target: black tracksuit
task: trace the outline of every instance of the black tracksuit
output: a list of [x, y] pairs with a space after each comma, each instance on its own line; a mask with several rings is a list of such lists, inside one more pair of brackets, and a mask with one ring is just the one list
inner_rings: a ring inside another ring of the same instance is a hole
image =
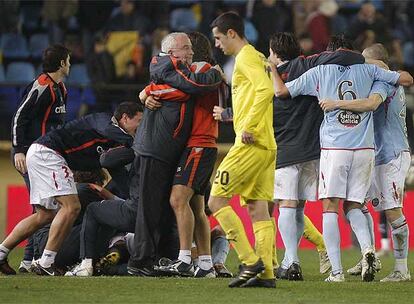
[[[137, 268], [152, 266], [160, 255], [172, 256], [172, 251], [167, 248], [177, 247], [178, 238], [164, 240], [163, 237], [169, 237], [174, 226], [175, 216], [169, 204], [169, 198], [174, 174], [180, 157], [185, 147], [191, 132], [193, 116], [194, 103], [193, 96], [186, 102], [163, 102], [163, 106], [155, 111], [145, 109], [141, 123], [137, 131], [133, 148], [138, 156], [134, 160], [140, 163], [140, 181], [138, 185], [131, 185], [131, 187], [137, 187], [139, 195], [134, 244], [136, 251], [132, 254], [128, 266]], [[150, 65], [150, 72], [151, 80], [157, 84], [167, 84], [188, 94], [197, 94], [214, 90], [218, 87], [222, 80], [219, 72], [213, 69], [204, 73], [192, 73], [187, 65], [173, 57], [162, 54], [153, 58]], [[167, 249], [163, 254], [163, 247]]]

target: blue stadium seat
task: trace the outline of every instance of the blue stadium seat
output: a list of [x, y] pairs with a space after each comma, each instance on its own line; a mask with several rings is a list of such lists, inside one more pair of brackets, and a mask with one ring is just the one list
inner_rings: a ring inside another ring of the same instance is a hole
[[28, 83], [32, 81], [35, 77], [35, 70], [34, 66], [30, 63], [26, 62], [13, 62], [8, 65], [6, 73], [6, 81], [9, 82], [21, 82]]
[[0, 64], [0, 82], [4, 82], [5, 80], [5, 73], [4, 68], [2, 64]]
[[68, 87], [68, 93], [66, 109], [66, 121], [69, 121], [74, 119], [77, 118], [82, 102], [82, 96], [81, 89], [72, 87]]
[[0, 86], [0, 104], [1, 112], [4, 113], [12, 114], [15, 112], [20, 101], [20, 94], [18, 88], [19, 87], [11, 86]]
[[195, 18], [194, 12], [190, 9], [183, 8], [180, 8], [173, 10], [170, 15], [170, 27], [172, 30], [179, 31], [192, 31], [196, 30], [198, 26], [198, 22]]
[[81, 84], [86, 85], [90, 83], [90, 79], [89, 79], [86, 67], [84, 64], [73, 64], [70, 69], [70, 72], [66, 82], [69, 84]]
[[82, 93], [82, 103], [84, 103], [88, 105], [95, 105], [96, 103], [96, 98], [92, 89], [93, 88], [85, 88]]
[[48, 35], [46, 34], [38, 33], [40, 34], [35, 34], [30, 37], [29, 42], [29, 47], [30, 53], [33, 58], [41, 58], [44, 50], [49, 46], [49, 42]]
[[21, 59], [28, 58], [30, 55], [29, 50], [28, 52], [27, 42], [24, 36], [21, 35], [16, 33], [6, 33], [2, 35], [2, 37], [0, 47], [3, 53], [3, 56], [7, 58], [13, 58], [17, 59], [17, 58]]

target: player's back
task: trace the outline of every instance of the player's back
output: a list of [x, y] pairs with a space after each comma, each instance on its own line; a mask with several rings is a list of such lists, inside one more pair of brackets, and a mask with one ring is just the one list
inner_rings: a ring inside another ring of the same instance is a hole
[[[304, 86], [302, 93], [317, 96], [319, 100], [325, 99], [340, 100], [349, 100], [366, 98], [370, 96], [372, 84], [375, 80], [379, 80], [394, 83], [398, 81], [399, 74], [394, 72], [388, 72], [373, 65], [365, 64], [359, 64], [350, 66], [330, 65], [323, 65], [316, 67], [303, 75], [306, 77], [300, 77], [297, 86]], [[320, 133], [321, 139], [321, 147], [326, 149], [333, 148], [361, 149], [368, 148], [373, 148], [374, 142], [372, 112], [367, 112], [359, 113], [342, 110], [335, 110], [326, 113], [322, 124]]]
[[386, 100], [382, 103], [374, 113], [374, 127], [376, 156], [376, 165], [379, 165], [387, 163], [396, 157], [402, 151], [408, 151], [410, 150], [407, 137], [406, 116], [406, 99], [404, 90], [402, 86], [392, 86], [388, 84], [379, 82], [375, 82], [374, 86], [381, 86], [387, 96]]

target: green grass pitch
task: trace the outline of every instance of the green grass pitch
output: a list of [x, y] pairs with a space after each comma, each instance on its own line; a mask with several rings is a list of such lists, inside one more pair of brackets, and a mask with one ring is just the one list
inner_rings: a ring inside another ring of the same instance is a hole
[[[0, 276], [0, 303], [149, 303], [221, 303], [225, 304], [236, 303], [340, 303], [354, 304], [359, 303], [414, 303], [414, 282], [398, 283], [381, 283], [377, 281], [388, 274], [393, 266], [393, 258], [387, 257], [382, 259], [383, 269], [377, 275], [375, 282], [366, 283], [360, 281], [360, 277], [354, 277], [346, 276], [347, 283], [326, 283], [322, 281], [327, 275], [320, 275], [318, 271], [318, 257], [316, 251], [308, 250], [301, 250], [300, 255], [305, 281], [301, 282], [277, 281], [277, 289], [231, 289], [227, 287], [228, 279], [193, 279], [159, 278], [112, 277], [72, 278], [66, 277], [39, 277], [33, 274], [19, 275], [12, 277]], [[347, 250], [342, 253], [343, 265], [345, 269], [353, 266], [359, 257], [359, 252], [355, 250]], [[22, 254], [22, 250], [18, 250], [10, 256], [11, 265], [17, 269]], [[232, 271], [236, 271], [238, 262], [233, 250], [228, 258], [228, 266]], [[413, 268], [414, 260], [412, 252], [408, 264]], [[279, 259], [284, 252], [279, 251]]]

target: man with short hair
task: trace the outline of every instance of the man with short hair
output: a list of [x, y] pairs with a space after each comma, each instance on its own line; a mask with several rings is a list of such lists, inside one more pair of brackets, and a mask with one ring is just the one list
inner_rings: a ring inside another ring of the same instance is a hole
[[[170, 90], [179, 90], [191, 96], [179, 102], [175, 101], [164, 101], [157, 111], [152, 111], [154, 98], [150, 96], [142, 101], [147, 105], [144, 110], [142, 122], [138, 128], [133, 147], [137, 155], [134, 162], [139, 162], [140, 172], [139, 170], [140, 180], [138, 185], [131, 185], [131, 187], [138, 187], [138, 207], [134, 241], [135, 251], [131, 256], [128, 265], [128, 272], [133, 275], [142, 276], [155, 276], [154, 265], [161, 254], [160, 249], [166, 247], [167, 241], [162, 240], [165, 236], [170, 238], [174, 220], [174, 214], [168, 203], [175, 172], [181, 155], [185, 148], [191, 132], [194, 106], [194, 95], [215, 90], [222, 81], [221, 73], [214, 68], [202, 73], [193, 73], [188, 66], [192, 63], [193, 53], [191, 41], [185, 33], [171, 33], [163, 39], [161, 45], [162, 53], [153, 57], [150, 66], [151, 81], [155, 84], [167, 84], [171, 86]], [[170, 244], [167, 250], [168, 257], [177, 258], [174, 249]]]
[[121, 145], [132, 146], [133, 136], [140, 120], [138, 113], [139, 104], [128, 102], [119, 105], [115, 111], [114, 116], [106, 113], [95, 113], [67, 123], [62, 128], [50, 131], [35, 141], [30, 147], [27, 153], [27, 166], [31, 185], [30, 198], [31, 205], [35, 205], [36, 212], [19, 222], [13, 230], [0, 245], [0, 272], [7, 274], [15, 274], [14, 270], [8, 265], [7, 259], [8, 253], [23, 240], [45, 225], [51, 223], [48, 241], [41, 259], [35, 262], [35, 272], [41, 275], [54, 275], [53, 263], [58, 250], [71, 228], [80, 210], [80, 204], [71, 170], [89, 170], [100, 168], [99, 157], [102, 152], [115, 146]]
[[[303, 280], [297, 249], [306, 223], [308, 232], [312, 232], [311, 236], [317, 239], [320, 234], [304, 215], [304, 207], [305, 201], [317, 201], [317, 196], [320, 152], [319, 135], [319, 128], [324, 116], [320, 108], [316, 97], [300, 95], [292, 99], [274, 99], [274, 130], [278, 148], [275, 176], [274, 200], [279, 203], [279, 211], [278, 226], [286, 249], [284, 258], [278, 270], [278, 278], [293, 280]], [[301, 52], [300, 46], [294, 35], [290, 33], [275, 33], [270, 40], [270, 53], [269, 60], [273, 70], [277, 69], [286, 81], [294, 80], [308, 70], [318, 65], [325, 64], [331, 64], [350, 65], [364, 62], [363, 56], [348, 49], [342, 49], [335, 52], [324, 52], [308, 57], [300, 56]], [[320, 237], [321, 244], [319, 244], [318, 249], [320, 256], [320, 270], [323, 274], [329, 271], [330, 265], [324, 244]]]
[[[243, 19], [237, 14], [231, 12], [222, 14], [213, 21], [211, 25], [216, 47], [220, 48], [225, 54], [235, 56], [235, 67], [232, 80], [232, 97], [234, 113], [234, 127], [236, 135], [235, 143], [217, 170], [209, 201], [209, 207], [225, 232], [235, 249], [242, 264], [239, 276], [230, 282], [229, 287], [255, 287], [276, 288], [276, 283], [273, 272], [272, 253], [275, 238], [273, 226], [268, 210], [268, 201], [272, 201], [275, 162], [276, 158], [276, 145], [273, 133], [273, 97], [274, 93], [270, 76], [270, 68], [264, 55], [254, 49], [245, 38]], [[256, 247], [254, 251], [248, 240], [242, 222], [229, 204], [229, 200], [234, 194], [239, 194], [242, 206], [247, 206], [252, 223], [256, 240]]]
[[[374, 140], [372, 114], [373, 107], [361, 113], [356, 113], [336, 108], [332, 111], [326, 113], [320, 130], [321, 138], [321, 154], [319, 184], [319, 198], [323, 200], [323, 234], [328, 253], [332, 266], [332, 271], [326, 282], [344, 282], [344, 277], [340, 260], [339, 231], [337, 220], [338, 214], [339, 200], [344, 199], [344, 209], [361, 246], [363, 267], [361, 275], [363, 281], [373, 281], [375, 274], [374, 264], [375, 256], [366, 219], [361, 210], [370, 182], [374, 158]], [[371, 94], [371, 86], [375, 80], [385, 81], [393, 84], [402, 83], [409, 85], [412, 83], [412, 77], [407, 73], [386, 72], [372, 65], [354, 65], [346, 67], [335, 65], [324, 65], [311, 69], [296, 80], [284, 84], [278, 73], [275, 73], [275, 87], [276, 95], [282, 97], [304, 95], [317, 96], [321, 101], [321, 106], [325, 110], [324, 99], [337, 99], [344, 100], [343, 104], [352, 106], [352, 100], [372, 95], [377, 107], [381, 100], [379, 94]]]
[[[384, 211], [388, 222], [391, 227], [391, 231], [393, 242], [395, 263], [393, 272], [381, 280], [381, 282], [393, 282], [410, 281], [411, 277], [407, 266], [409, 231], [408, 226], [402, 208], [404, 193], [404, 184], [411, 162], [410, 149], [407, 138], [406, 117], [406, 100], [403, 87], [399, 86], [392, 86], [382, 82], [375, 82], [374, 87], [380, 92], [385, 101], [377, 109], [373, 114], [374, 124], [375, 146], [375, 166], [372, 184], [368, 195], [376, 211]], [[375, 44], [365, 49], [362, 53], [367, 60], [378, 61], [381, 67], [387, 68], [388, 60], [388, 53], [382, 44]], [[360, 262], [354, 269], [361, 269]], [[370, 212], [364, 206], [366, 212]]]
[[[13, 163], [16, 168], [23, 177], [28, 190], [30, 193], [30, 184], [26, 164], [26, 154], [29, 147], [36, 139], [53, 129], [61, 127], [65, 121], [67, 92], [63, 80], [69, 75], [70, 65], [70, 50], [59, 44], [54, 44], [43, 51], [42, 66], [43, 70], [40, 75], [25, 88], [22, 100], [12, 120], [12, 151]], [[24, 257], [19, 267], [19, 272], [28, 272], [32, 266], [33, 252], [33, 242], [31, 237], [25, 248]]]

